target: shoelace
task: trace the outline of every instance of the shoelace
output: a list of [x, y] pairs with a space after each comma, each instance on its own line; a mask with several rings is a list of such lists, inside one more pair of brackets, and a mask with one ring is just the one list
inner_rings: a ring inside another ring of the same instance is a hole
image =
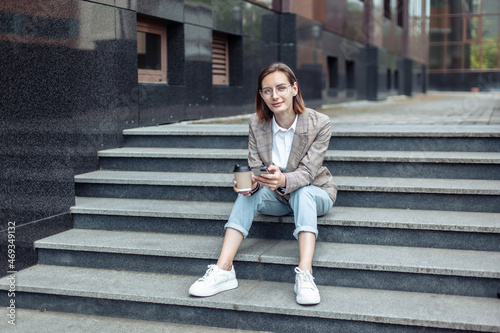
[[203, 277], [201, 277], [198, 281], [202, 282], [207, 281], [212, 277], [214, 277], [218, 270], [218, 268], [216, 264], [211, 264], [213, 265], [207, 265], [208, 269]]
[[314, 281], [315, 278], [312, 276], [308, 270], [303, 270], [297, 267], [296, 266], [295, 271], [298, 275], [301, 282], [301, 287], [307, 287], [307, 288], [315, 290], [316, 288]]

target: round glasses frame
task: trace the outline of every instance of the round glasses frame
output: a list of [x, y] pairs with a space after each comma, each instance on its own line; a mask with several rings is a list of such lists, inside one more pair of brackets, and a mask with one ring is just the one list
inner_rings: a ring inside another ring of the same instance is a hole
[[283, 96], [288, 92], [288, 88], [294, 85], [292, 84], [288, 84], [290, 85], [281, 85], [275, 88], [265, 88], [260, 90], [260, 92], [261, 96], [265, 99], [269, 99], [272, 98], [273, 94], [274, 90], [278, 96]]

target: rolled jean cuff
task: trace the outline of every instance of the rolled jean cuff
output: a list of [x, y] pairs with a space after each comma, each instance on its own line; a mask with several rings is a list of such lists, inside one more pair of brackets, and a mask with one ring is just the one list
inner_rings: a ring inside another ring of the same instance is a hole
[[296, 239], [298, 239], [300, 231], [301, 232], [310, 232], [315, 234], [317, 240], [318, 234], [318, 229], [310, 226], [302, 226], [295, 229], [293, 234]]
[[247, 237], [249, 232], [246, 229], [239, 225], [234, 223], [227, 222], [224, 226], [224, 229], [230, 228], [240, 232], [243, 236], [243, 238], [245, 238]]

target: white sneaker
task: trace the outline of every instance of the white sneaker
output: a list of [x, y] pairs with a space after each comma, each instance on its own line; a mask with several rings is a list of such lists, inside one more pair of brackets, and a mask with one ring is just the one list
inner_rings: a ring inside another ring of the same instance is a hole
[[209, 265], [205, 275], [192, 284], [189, 290], [189, 294], [193, 296], [203, 297], [212, 296], [223, 291], [234, 289], [238, 287], [238, 282], [235, 274], [234, 265], [231, 269], [231, 271], [226, 271], [221, 269], [216, 265]]
[[294, 290], [296, 294], [296, 303], [303, 305], [312, 305], [320, 303], [320, 294], [318, 289], [314, 281], [314, 278], [308, 270], [303, 270], [296, 266], [295, 270], [296, 274]]

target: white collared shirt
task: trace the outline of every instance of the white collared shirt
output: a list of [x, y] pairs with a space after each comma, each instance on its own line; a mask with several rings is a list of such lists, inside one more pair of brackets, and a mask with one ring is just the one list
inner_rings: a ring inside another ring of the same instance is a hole
[[273, 135], [272, 156], [272, 162], [283, 170], [286, 169], [287, 164], [290, 152], [297, 123], [298, 115], [297, 114], [293, 123], [289, 129], [285, 129], [279, 126], [273, 115], [272, 126]]

